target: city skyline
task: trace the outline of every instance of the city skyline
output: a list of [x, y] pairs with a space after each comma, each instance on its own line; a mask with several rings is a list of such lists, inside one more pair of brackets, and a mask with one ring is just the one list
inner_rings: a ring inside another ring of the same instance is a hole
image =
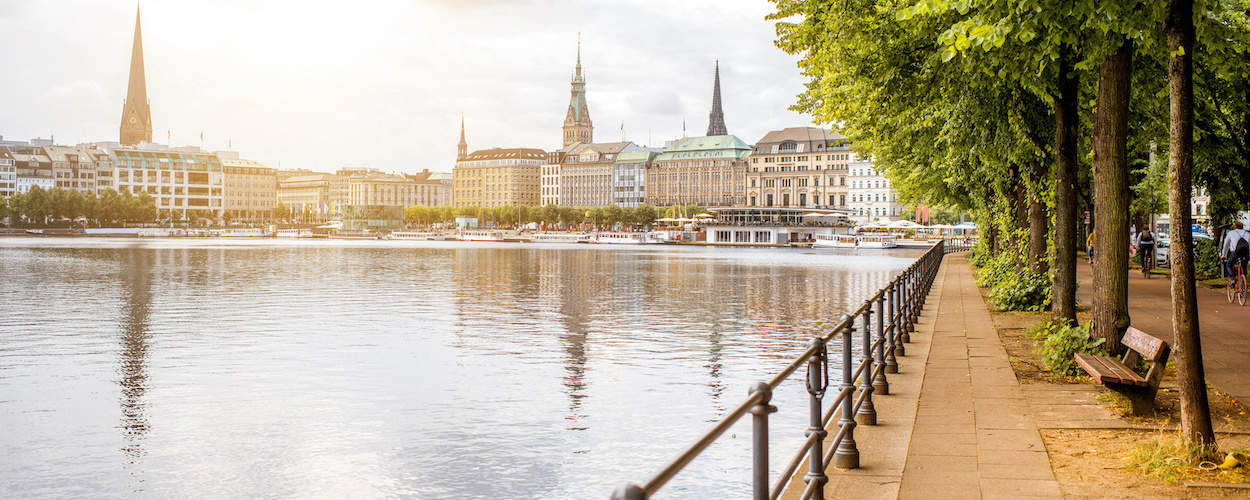
[[[638, 4], [610, 4], [587, 6], [451, 4], [444, 2], [377, 2], [367, 14], [299, 12], [283, 0], [254, 5], [228, 2], [218, 6], [143, 3], [143, 40], [155, 142], [164, 143], [172, 129], [172, 145], [198, 145], [202, 131], [207, 150], [231, 148], [273, 167], [326, 170], [357, 164], [391, 171], [450, 170], [455, 160], [461, 113], [466, 121], [470, 151], [498, 146], [558, 149], [569, 76], [577, 59], [577, 31], [581, 31], [588, 100], [600, 127], [596, 141], [620, 141], [622, 121], [627, 140], [653, 145], [704, 129], [711, 104], [710, 80], [718, 57], [723, 63], [723, 104], [735, 134], [752, 141], [769, 130], [811, 121], [785, 108], [802, 88], [791, 58], [772, 51], [772, 24], [764, 20], [769, 2], [744, 2], [740, 9], [704, 9], [686, 4], [640, 20]], [[102, 16], [80, 33], [13, 55], [21, 76], [2, 83], [11, 112], [0, 118], [0, 133], [9, 139], [57, 136], [60, 143], [116, 140], [117, 112], [125, 96], [135, 4], [123, 1], [84, 5], [66, 10]], [[474, 31], [461, 34], [460, 45], [443, 43], [436, 51], [398, 48], [396, 41], [434, 36], [434, 31], [417, 36], [394, 28], [419, 15], [427, 25], [440, 18], [474, 18]], [[30, 16], [58, 16], [42, 6], [16, 4], [0, 9], [1, 39], [38, 39], [55, 22], [23, 23]], [[485, 11], [501, 14], [511, 12], [561, 21], [526, 27], [479, 17]], [[271, 44], [261, 43], [245, 28], [283, 14], [293, 19], [269, 35]], [[245, 12], [235, 17], [238, 26], [214, 32], [184, 25], [188, 15], [222, 27], [212, 19]], [[317, 67], [344, 69], [323, 80], [293, 82]], [[309, 34], [332, 25], [340, 34], [305, 47]], [[283, 47], [305, 50], [283, 54], [284, 68], [266, 66]], [[366, 68], [385, 78], [375, 81], [347, 70]], [[76, 58], [90, 60], [74, 73], [61, 71]], [[663, 30], [660, 36], [638, 36], [674, 24], [685, 30]], [[375, 59], [407, 61], [407, 65], [368, 64]], [[535, 70], [515, 71], [527, 61], [537, 62]], [[507, 32], [491, 29], [496, 23], [514, 28]], [[388, 20], [380, 29], [370, 29], [378, 18]], [[325, 57], [314, 62], [306, 52], [316, 52]], [[281, 96], [267, 95], [283, 89], [296, 92]], [[443, 73], [417, 74], [422, 67]], [[33, 60], [46, 60], [44, 72]], [[550, 24], [571, 27], [552, 31]], [[209, 76], [209, 86], [195, 82]]]

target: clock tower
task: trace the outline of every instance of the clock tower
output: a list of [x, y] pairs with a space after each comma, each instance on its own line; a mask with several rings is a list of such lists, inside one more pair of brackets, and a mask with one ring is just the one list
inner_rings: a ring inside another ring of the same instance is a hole
[[123, 105], [120, 128], [120, 144], [125, 145], [136, 145], [142, 142], [151, 142], [153, 130], [151, 122], [150, 106], [147, 98], [139, 12], [137, 8], [127, 97]]

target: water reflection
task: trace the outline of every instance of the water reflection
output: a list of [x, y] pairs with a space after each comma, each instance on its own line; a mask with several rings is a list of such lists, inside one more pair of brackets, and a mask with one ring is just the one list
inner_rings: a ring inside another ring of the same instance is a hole
[[[378, 242], [140, 242], [0, 238], [0, 295], [40, 305], [32, 314], [0, 320], [0, 428], [23, 430], [0, 433], [0, 447], [20, 458], [0, 462], [0, 497], [127, 497], [250, 497], [603, 498], [617, 482], [650, 474], [742, 398], [751, 384], [770, 375], [910, 260], [782, 249], [650, 248]], [[739, 439], [710, 449], [670, 486], [690, 497], [741, 497], [748, 490], [730, 478], [748, 477], [750, 460]], [[775, 464], [803, 438], [805, 394], [800, 384], [777, 389]], [[76, 490], [46, 484], [68, 474], [77, 477]], [[53, 411], [58, 420], [31, 419]], [[57, 464], [32, 472], [31, 463]]]
[[131, 465], [136, 464], [144, 455], [143, 442], [149, 431], [149, 427], [144, 396], [148, 389], [148, 325], [152, 297], [151, 288], [151, 271], [154, 261], [154, 253], [145, 251], [127, 251], [122, 253], [121, 262], [123, 301], [119, 323], [121, 347], [118, 364], [119, 384], [121, 388], [120, 404], [121, 408], [121, 428], [126, 441], [122, 449]]

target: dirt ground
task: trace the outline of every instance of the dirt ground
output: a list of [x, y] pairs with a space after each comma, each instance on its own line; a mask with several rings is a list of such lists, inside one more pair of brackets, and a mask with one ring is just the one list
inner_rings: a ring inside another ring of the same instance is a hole
[[[1144, 475], [1126, 466], [1125, 457], [1140, 444], [1175, 436], [1179, 425], [1179, 394], [1176, 388], [1175, 370], [1171, 363], [1162, 382], [1156, 401], [1157, 409], [1152, 417], [1135, 417], [1128, 415], [1127, 401], [1104, 388], [1097, 402], [1114, 410], [1129, 429], [1041, 429], [1054, 472], [1064, 494], [1070, 498], [1250, 498], [1250, 488], [1245, 488], [1250, 464], [1230, 472], [1192, 470], [1192, 475], [1170, 485], [1160, 479]], [[1022, 335], [1027, 329], [1046, 317], [1048, 313], [994, 311], [991, 306], [991, 316], [1018, 379], [1022, 384], [1094, 384], [1088, 377], [1058, 376], [1048, 371], [1035, 351], [1035, 341]], [[1250, 448], [1250, 409], [1224, 394], [1211, 388], [1208, 393], [1219, 448], [1223, 450]], [[1082, 322], [1088, 321], [1088, 311], [1077, 314]], [[1196, 482], [1220, 487], [1194, 486]]]

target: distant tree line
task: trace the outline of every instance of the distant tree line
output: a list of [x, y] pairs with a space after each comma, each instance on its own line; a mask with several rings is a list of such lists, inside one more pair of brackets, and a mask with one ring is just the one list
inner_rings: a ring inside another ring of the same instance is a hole
[[611, 205], [601, 207], [537, 206], [511, 205], [495, 207], [409, 206], [405, 211], [405, 221], [411, 224], [428, 225], [454, 222], [457, 217], [476, 217], [480, 223], [493, 223], [501, 227], [525, 225], [530, 223], [559, 224], [566, 226], [589, 224], [599, 227], [626, 226], [652, 226], [657, 219], [665, 217], [692, 217], [705, 211], [704, 207], [692, 205], [660, 208], [644, 204], [637, 207], [623, 207]]
[[6, 221], [9, 226], [39, 226], [60, 225], [64, 222], [84, 218], [92, 225], [98, 226], [122, 223], [150, 223], [157, 219], [158, 214], [154, 199], [146, 191], [136, 195], [108, 189], [98, 194], [87, 194], [76, 190], [56, 188], [46, 190], [34, 185], [28, 192], [0, 197], [0, 221]]

